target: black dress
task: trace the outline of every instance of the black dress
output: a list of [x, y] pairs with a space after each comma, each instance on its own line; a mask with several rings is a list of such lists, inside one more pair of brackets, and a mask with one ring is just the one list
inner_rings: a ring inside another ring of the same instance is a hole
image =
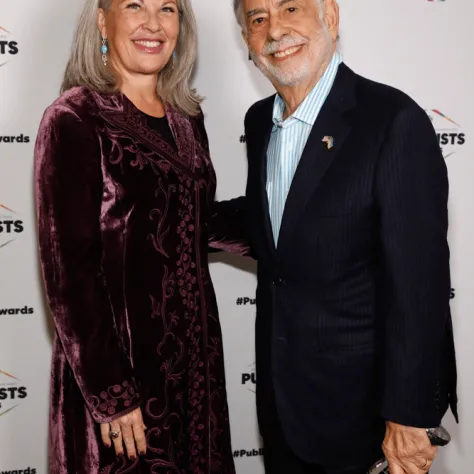
[[177, 149], [175, 141], [170, 127], [166, 116], [162, 117], [157, 117], [151, 116], [142, 112], [148, 126], [155, 131], [176, 151]]

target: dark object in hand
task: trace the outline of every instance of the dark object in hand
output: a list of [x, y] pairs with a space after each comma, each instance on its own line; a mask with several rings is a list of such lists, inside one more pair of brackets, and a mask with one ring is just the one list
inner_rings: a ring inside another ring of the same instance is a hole
[[[451, 437], [447, 430], [442, 426], [436, 428], [426, 429], [427, 435], [430, 440], [432, 446], [445, 446], [451, 441]], [[388, 461], [384, 458], [382, 458], [373, 465], [368, 472], [368, 474], [389, 474]]]

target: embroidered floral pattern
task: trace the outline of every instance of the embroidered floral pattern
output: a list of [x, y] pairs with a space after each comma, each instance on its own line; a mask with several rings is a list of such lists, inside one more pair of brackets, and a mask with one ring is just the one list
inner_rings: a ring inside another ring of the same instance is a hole
[[[113, 120], [107, 125], [109, 138], [116, 148], [126, 143], [122, 153], [115, 149], [111, 164], [131, 167], [138, 171], [155, 174], [154, 204], [148, 214], [154, 230], [146, 236], [157, 255], [161, 256], [161, 267], [156, 269], [162, 283], [148, 297], [150, 319], [157, 324], [156, 353], [162, 386], [159, 392], [145, 399], [142, 408], [145, 423], [148, 427], [147, 436], [148, 449], [144, 462], [150, 473], [209, 474], [235, 474], [231, 450], [220, 330], [212, 290], [207, 263], [201, 264], [201, 253], [208, 250], [202, 220], [206, 211], [200, 208], [214, 201], [215, 177], [208, 155], [207, 138], [202, 136], [204, 128], [195, 120], [191, 121], [171, 110], [168, 117], [173, 134], [178, 137], [179, 158], [166, 148], [157, 152], [156, 134], [147, 130], [140, 130], [140, 141], [126, 136], [127, 129]], [[118, 472], [115, 468], [109, 472]]]
[[126, 381], [125, 381], [120, 385], [115, 385], [110, 387], [106, 390], [101, 392], [99, 397], [94, 396], [89, 398], [88, 401], [93, 410], [97, 410], [106, 417], [112, 416], [119, 412], [129, 409], [139, 402], [139, 395], [136, 391], [133, 385]]
[[[202, 116], [189, 118], [170, 108], [166, 113], [177, 149], [167, 143], [145, 123], [139, 111], [122, 94], [98, 94], [78, 87], [69, 94], [75, 108], [89, 131], [84, 164], [102, 175], [102, 192], [85, 199], [100, 202], [100, 242], [93, 242], [91, 253], [100, 254], [107, 291], [106, 304], [110, 304], [112, 321], [101, 319], [100, 306], [97, 311], [98, 333], [90, 335], [91, 344], [87, 354], [94, 360], [96, 350], [111, 373], [98, 370], [90, 385], [85, 388], [87, 408], [79, 405], [80, 391], [61, 347], [55, 365], [57, 381], [53, 386], [54, 427], [51, 432], [51, 474], [100, 474], [236, 474], [231, 449], [225, 383], [222, 342], [215, 299], [207, 265], [207, 221], [215, 193], [215, 175], [211, 164]], [[114, 452], [103, 445], [97, 423], [117, 418], [140, 405], [146, 427], [147, 453], [132, 462], [129, 458], [115, 459]], [[125, 358], [108, 357], [111, 346]], [[74, 426], [86, 427], [77, 431]]]

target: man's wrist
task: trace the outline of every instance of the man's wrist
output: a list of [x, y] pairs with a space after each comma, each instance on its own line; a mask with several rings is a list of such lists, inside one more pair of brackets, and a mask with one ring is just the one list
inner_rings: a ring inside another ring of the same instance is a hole
[[431, 428], [424, 428], [412, 427], [394, 422], [390, 421], [386, 421], [387, 427], [397, 430], [404, 429], [414, 429], [418, 430], [423, 429], [426, 433], [429, 440], [432, 446], [445, 446], [451, 441], [451, 437], [447, 430], [441, 425], [437, 427]]

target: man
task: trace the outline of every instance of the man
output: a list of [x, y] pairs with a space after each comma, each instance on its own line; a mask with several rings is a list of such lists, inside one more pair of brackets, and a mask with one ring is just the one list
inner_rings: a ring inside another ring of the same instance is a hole
[[[245, 125], [249, 167], [245, 205], [249, 240], [258, 265], [256, 340], [257, 354], [257, 412], [264, 443], [267, 474], [364, 474], [384, 452], [389, 461], [391, 474], [419, 474], [428, 472], [436, 455], [425, 429], [437, 427], [450, 404], [456, 414], [454, 345], [449, 307], [450, 285], [447, 212], [448, 184], [446, 167], [432, 126], [425, 112], [402, 92], [360, 77], [349, 69], [335, 50], [340, 19], [336, 0], [234, 0], [235, 12], [254, 63], [272, 82], [278, 94], [254, 104], [246, 114]], [[240, 201], [222, 204], [222, 212], [236, 211]]]

